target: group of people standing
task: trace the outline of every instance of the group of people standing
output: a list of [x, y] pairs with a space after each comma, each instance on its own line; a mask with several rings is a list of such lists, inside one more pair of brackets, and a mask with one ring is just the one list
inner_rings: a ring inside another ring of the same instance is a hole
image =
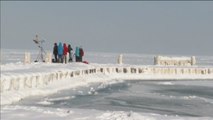
[[[68, 60], [70, 62], [74, 61], [73, 58], [74, 55], [75, 57], [76, 62], [82, 62], [83, 56], [84, 56], [84, 52], [82, 47], [76, 47], [75, 53], [73, 55], [73, 49], [69, 43], [67, 47], [67, 44], [65, 43], [64, 42], [63, 46], [61, 42], [59, 42], [58, 46], [57, 43], [54, 43], [53, 51], [54, 57], [53, 62], [58, 63], [67, 63]], [[69, 54], [68, 58], [69, 57], [68, 59], [67, 57], [68, 53]]]

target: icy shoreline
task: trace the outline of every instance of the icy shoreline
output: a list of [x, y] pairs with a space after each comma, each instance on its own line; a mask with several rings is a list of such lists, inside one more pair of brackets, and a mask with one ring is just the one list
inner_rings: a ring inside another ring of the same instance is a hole
[[180, 80], [189, 79], [193, 80], [198, 79], [213, 79], [213, 67], [192, 66], [194, 67], [178, 67], [152, 66], [154, 65], [146, 66], [127, 65], [109, 64], [85, 64], [81, 63], [61, 64], [53, 64], [35, 63], [33, 64], [24, 65], [22, 64], [15, 64], [1, 65], [1, 105], [12, 104], [10, 103], [16, 102], [26, 97], [34, 95], [45, 95], [55, 93], [60, 90], [72, 88], [89, 84], [95, 82], [104, 82], [117, 79], [120, 80], [165, 80], [178, 79]]

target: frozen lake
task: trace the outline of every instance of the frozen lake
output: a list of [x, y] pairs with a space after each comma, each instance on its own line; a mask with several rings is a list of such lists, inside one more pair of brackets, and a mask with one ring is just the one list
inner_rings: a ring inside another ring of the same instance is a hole
[[[154, 56], [156, 56], [157, 55], [143, 54], [124, 53], [113, 53], [95, 52], [91, 52], [85, 51], [85, 53], [84, 60], [85, 60], [91, 63], [96, 63], [105, 64], [112, 63], [112, 64], [117, 62], [117, 57], [118, 59], [119, 54], [123, 54], [123, 61], [125, 64], [144, 65], [153, 65], [154, 63]], [[31, 53], [31, 59], [32, 61], [36, 60], [36, 59], [38, 52], [39, 51], [33, 50], [18, 50], [8, 49], [5, 49], [1, 50], [1, 64], [12, 63], [23, 62], [24, 56], [24, 54], [26, 51]], [[213, 56], [195, 56], [196, 57], [197, 61], [196, 65], [204, 65], [213, 66]], [[168, 55], [171, 56], [182, 57], [182, 55]], [[194, 55], [188, 55], [188, 57], [194, 56]], [[48, 51], [51, 52], [52, 54], [52, 51]], [[47, 50], [46, 52], [48, 52]]]

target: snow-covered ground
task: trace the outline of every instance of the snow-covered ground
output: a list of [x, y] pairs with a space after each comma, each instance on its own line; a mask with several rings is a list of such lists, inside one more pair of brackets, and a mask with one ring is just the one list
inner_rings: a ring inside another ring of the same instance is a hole
[[[54, 120], [64, 119], [68, 120], [171, 120], [169, 119], [178, 120], [201, 120], [209, 120], [213, 119], [211, 116], [205, 115], [194, 116], [169, 115], [161, 112], [157, 113], [126, 110], [105, 109], [99, 110], [101, 109], [69, 108], [46, 107], [44, 106], [53, 104], [49, 101], [41, 101], [39, 104], [45, 105], [43, 106], [33, 105], [29, 106], [15, 102], [27, 97], [39, 95], [40, 96], [48, 96], [55, 93], [60, 93], [61, 90], [77, 89], [82, 86], [91, 88], [90, 85], [94, 83], [100, 83], [104, 89], [108, 84], [117, 84], [125, 80], [130, 80], [139, 79], [139, 77], [132, 75], [108, 74], [96, 73], [98, 74], [93, 74], [84, 76], [80, 76], [70, 79], [63, 79], [59, 81], [55, 81], [50, 84], [46, 86], [42, 86], [34, 88], [21, 89], [17, 91], [4, 91], [1, 95], [1, 120], [11, 120], [16, 119], [25, 120], [35, 120], [39, 119]], [[28, 65], [22, 65], [23, 51], [6, 50], [1, 56], [2, 65], [1, 66], [1, 81], [3, 77], [8, 77], [20, 75], [20, 78], [28, 76], [30, 74], [45, 74], [58, 71], [73, 71], [85, 69], [89, 69], [99, 67], [122, 67], [119, 65], [115, 65], [116, 61], [119, 54], [111, 53], [95, 53], [93, 52], [86, 54], [85, 59], [91, 63], [89, 64], [78, 63], [62, 64], [53, 64], [35, 63]], [[127, 54], [126, 54], [124, 54], [124, 66], [131, 66], [144, 65], [148, 66], [153, 64], [153, 59], [154, 55]], [[213, 63], [212, 62], [213, 56], [197, 56], [198, 60], [198, 65], [212, 67]], [[167, 85], [165, 86], [173, 85], [173, 83], [168, 81], [169, 82], [156, 82], [160, 85]], [[69, 96], [56, 99], [59, 100], [73, 99], [76, 97]], [[91, 90], [87, 93], [94, 94], [93, 90]], [[13, 104], [7, 105], [2, 105], [13, 102]], [[151, 79], [149, 75], [148, 77], [144, 79]], [[33, 53], [34, 57], [35, 58], [36, 53]], [[80, 90], [78, 94], [82, 94]], [[185, 96], [190, 99], [192, 97]], [[154, 76], [152, 79], [156, 79]], [[213, 86], [208, 86], [211, 88]], [[213, 98], [208, 98], [211, 100]]]
[[2, 120], [15, 120], [13, 119], [20, 120], [36, 120], [40, 119], [47, 120], [212, 120], [212, 118], [206, 117], [186, 117], [172, 116], [155, 114], [139, 113], [134, 112], [130, 111], [129, 112], [121, 111], [100, 111], [92, 109], [93, 110], [81, 109], [62, 109], [41, 107], [31, 106], [33, 107], [23, 106], [7, 106], [2, 108], [1, 116]]

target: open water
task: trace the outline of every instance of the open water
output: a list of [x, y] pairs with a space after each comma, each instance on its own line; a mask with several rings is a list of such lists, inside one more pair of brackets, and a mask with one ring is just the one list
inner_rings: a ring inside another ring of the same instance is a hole
[[42, 96], [31, 97], [24, 100], [18, 103], [19, 105], [34, 106], [48, 107], [59, 108], [67, 108], [90, 109], [94, 109], [104, 111], [108, 110], [113, 111], [129, 111], [147, 113], [153, 113], [162, 115], [166, 115], [186, 117], [209, 117], [213, 119], [213, 81], [198, 81], [159, 81], [134, 81], [131, 80], [127, 81], [119, 81], [105, 84], [101, 83], [93, 84], [89, 86], [66, 90], [61, 91], [56, 94], [44, 97]]

